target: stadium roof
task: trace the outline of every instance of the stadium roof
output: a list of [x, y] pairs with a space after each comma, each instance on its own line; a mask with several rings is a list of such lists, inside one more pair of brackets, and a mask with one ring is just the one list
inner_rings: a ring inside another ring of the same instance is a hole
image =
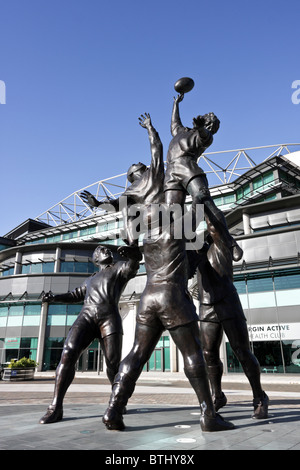
[[[230, 183], [250, 169], [261, 163], [270, 159], [275, 156], [283, 156], [300, 166], [300, 143], [295, 144], [284, 144], [256, 147], [204, 153], [200, 157], [198, 161], [199, 166], [204, 170], [208, 178], [210, 188], [216, 186], [225, 185]], [[124, 173], [99, 181], [77, 190], [70, 195], [63, 199], [35, 218], [38, 221], [53, 226], [57, 226], [82, 220], [103, 213], [103, 210], [90, 208], [86, 202], [82, 199], [80, 194], [85, 190], [91, 192], [98, 201], [118, 198], [128, 186], [127, 173]]]

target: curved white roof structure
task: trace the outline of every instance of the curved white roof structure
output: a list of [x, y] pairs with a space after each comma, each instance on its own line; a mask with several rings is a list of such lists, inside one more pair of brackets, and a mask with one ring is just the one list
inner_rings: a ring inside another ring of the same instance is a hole
[[[271, 158], [280, 155], [288, 158], [298, 166], [300, 166], [300, 143], [284, 144], [238, 149], [204, 153], [199, 159], [198, 163], [206, 173], [208, 178], [210, 187], [218, 185], [228, 184], [241, 175], [258, 164]], [[101, 214], [101, 209], [91, 209], [80, 196], [82, 191], [87, 190], [93, 194], [99, 200], [118, 198], [124, 191], [128, 184], [126, 172], [94, 183], [76, 191], [51, 207], [46, 211], [36, 217], [36, 220], [54, 226], [75, 222], [93, 216], [97, 213]]]

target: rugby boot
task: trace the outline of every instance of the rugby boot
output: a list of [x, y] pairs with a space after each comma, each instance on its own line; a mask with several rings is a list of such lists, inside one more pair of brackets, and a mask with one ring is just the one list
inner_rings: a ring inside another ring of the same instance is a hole
[[123, 419], [123, 413], [126, 412], [126, 407], [128, 400], [131, 396], [134, 390], [135, 386], [135, 381], [128, 376], [127, 374], [123, 373], [118, 373], [115, 377], [109, 402], [109, 405], [102, 419], [102, 420], [106, 427], [110, 430], [121, 430], [125, 429], [125, 425]]
[[262, 398], [257, 398], [253, 399], [254, 411], [253, 415], [252, 416], [253, 419], [264, 419], [268, 418], [268, 411], [269, 399], [265, 392]]
[[222, 391], [222, 395], [219, 397], [213, 397], [213, 401], [214, 407], [216, 412], [221, 408], [225, 406], [227, 403], [227, 398], [223, 392]]
[[234, 424], [228, 421], [225, 421], [221, 415], [217, 413], [213, 416], [209, 416], [204, 413], [203, 413], [200, 418], [200, 424], [202, 432], [210, 432], [225, 431], [234, 429]]
[[116, 430], [121, 431], [125, 429], [125, 426], [122, 415], [116, 408], [110, 407], [108, 407], [102, 419], [102, 421], [109, 430]]
[[46, 413], [39, 421], [40, 424], [48, 424], [56, 422], [61, 421], [63, 417], [63, 408], [61, 407], [56, 407], [52, 405], [51, 404], [48, 408]]

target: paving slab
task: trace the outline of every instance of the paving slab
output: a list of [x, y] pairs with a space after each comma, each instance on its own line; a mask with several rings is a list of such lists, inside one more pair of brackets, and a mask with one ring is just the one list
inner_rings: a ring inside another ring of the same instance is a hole
[[[234, 389], [227, 382], [224, 386], [229, 402], [220, 412], [225, 419], [234, 423], [236, 429], [214, 433], [202, 433], [199, 423], [199, 409], [194, 391], [185, 383], [181, 386], [175, 383], [167, 384], [163, 381], [154, 384], [143, 382], [138, 385], [128, 405], [128, 412], [124, 417], [126, 428], [121, 432], [107, 430], [102, 422], [102, 417], [105, 411], [110, 393], [109, 383], [74, 382], [67, 393], [64, 404], [64, 419], [60, 422], [47, 425], [37, 423], [52, 400], [54, 381], [35, 381], [14, 383], [0, 381], [0, 449], [9, 451], [14, 450], [78, 451], [91, 450], [101, 451], [98, 458], [107, 464], [119, 464], [124, 456], [129, 458], [140, 457], [139, 465], [129, 460], [125, 462], [136, 468], [144, 463], [176, 464], [175, 457], [179, 455], [196, 463], [200, 458], [201, 450], [282, 450], [300, 450], [300, 389], [289, 384], [281, 385], [276, 391], [276, 385], [269, 385], [267, 392], [270, 397], [269, 419], [255, 421], [251, 417], [253, 409], [250, 389]], [[163, 461], [166, 457], [174, 461]]]

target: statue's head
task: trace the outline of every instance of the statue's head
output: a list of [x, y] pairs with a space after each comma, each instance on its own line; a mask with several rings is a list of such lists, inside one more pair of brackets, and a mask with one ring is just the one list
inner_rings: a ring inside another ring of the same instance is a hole
[[95, 250], [93, 254], [93, 260], [94, 264], [98, 266], [102, 265], [111, 264], [113, 261], [113, 255], [110, 249], [104, 246], [100, 245], [95, 249]]
[[139, 162], [139, 163], [131, 165], [127, 173], [127, 178], [130, 183], [132, 183], [137, 180], [141, 178], [144, 173], [147, 169], [146, 165], [142, 164], [144, 163]]
[[209, 130], [212, 134], [215, 134], [218, 130], [220, 125], [220, 121], [214, 113], [211, 112], [204, 115], [200, 115], [195, 118], [193, 118], [193, 123], [194, 127], [203, 127], [203, 119], [204, 121], [204, 127]]

